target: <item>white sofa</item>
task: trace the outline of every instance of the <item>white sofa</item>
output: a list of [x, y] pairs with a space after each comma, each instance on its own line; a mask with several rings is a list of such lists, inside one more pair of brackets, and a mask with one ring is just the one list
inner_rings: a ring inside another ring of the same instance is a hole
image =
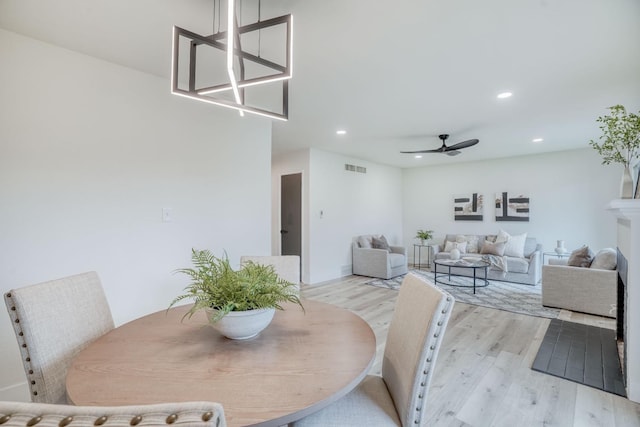
[[563, 309], [608, 317], [616, 317], [617, 279], [617, 271], [592, 268], [576, 267], [565, 265], [567, 260], [552, 260], [559, 265], [544, 265], [542, 269], [542, 302], [544, 306]]
[[380, 238], [380, 235], [361, 235], [353, 238], [352, 245], [352, 262], [353, 274], [358, 275], [387, 279], [401, 275], [408, 272], [408, 265], [405, 247], [399, 246], [389, 245], [389, 250], [373, 248], [371, 246], [371, 241], [373, 237]]
[[[533, 285], [539, 283], [541, 279], [542, 245], [538, 244], [535, 238], [531, 237], [526, 237], [524, 247], [524, 258], [505, 256], [504, 258], [507, 268], [507, 272], [492, 268], [489, 268], [487, 272], [487, 279], [492, 280], [505, 281]], [[444, 251], [445, 245], [447, 241], [455, 242], [459, 235], [455, 234], [447, 234], [443, 243], [438, 245], [430, 245], [432, 260], [431, 268], [433, 272], [435, 267], [434, 260], [450, 259], [450, 253]], [[480, 250], [482, 244], [488, 236], [484, 235], [467, 235], [477, 239], [478, 245], [478, 249], [477, 253], [465, 253], [461, 255], [464, 257], [481, 257]], [[469, 276], [473, 274], [473, 269], [451, 267], [452, 274]]]

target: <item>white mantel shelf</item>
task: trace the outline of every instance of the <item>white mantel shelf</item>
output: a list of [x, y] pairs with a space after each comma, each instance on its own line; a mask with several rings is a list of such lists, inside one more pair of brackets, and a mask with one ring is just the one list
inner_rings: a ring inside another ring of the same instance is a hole
[[640, 215], [640, 199], [616, 199], [611, 201], [610, 201], [606, 207], [606, 209], [611, 211], [616, 217], [626, 219], [630, 219], [633, 217]]
[[635, 402], [640, 402], [640, 199], [615, 199], [608, 203], [606, 207], [617, 219], [617, 246], [628, 262], [625, 314], [626, 384], [628, 398]]

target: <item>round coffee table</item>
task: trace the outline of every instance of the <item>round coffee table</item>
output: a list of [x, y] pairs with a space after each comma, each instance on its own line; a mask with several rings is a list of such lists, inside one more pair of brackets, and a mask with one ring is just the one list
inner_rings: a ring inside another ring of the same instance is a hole
[[[476, 288], [488, 286], [489, 282], [487, 279], [487, 271], [490, 264], [481, 259], [441, 260], [434, 260], [434, 277], [435, 283], [451, 286], [464, 287], [472, 287], [474, 295], [476, 292]], [[456, 283], [451, 280], [452, 275], [460, 277], [472, 277], [473, 281], [472, 285], [468, 285]], [[472, 276], [469, 276], [451, 273], [451, 267], [456, 268], [473, 269]], [[484, 277], [477, 277], [477, 270], [484, 270]], [[438, 272], [438, 266], [447, 268], [447, 272]], [[446, 276], [447, 277], [446, 281], [441, 279]], [[477, 284], [476, 280], [480, 280], [480, 284]]]

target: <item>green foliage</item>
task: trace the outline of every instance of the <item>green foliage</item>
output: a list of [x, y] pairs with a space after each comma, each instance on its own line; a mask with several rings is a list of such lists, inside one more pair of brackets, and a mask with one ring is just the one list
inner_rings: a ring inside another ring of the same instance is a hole
[[598, 117], [597, 122], [601, 123], [600, 128], [603, 134], [599, 137], [601, 144], [591, 140], [590, 144], [603, 158], [602, 164], [608, 165], [613, 162], [622, 164], [628, 168], [632, 160], [640, 156], [640, 114], [627, 113], [625, 107], [621, 105], [616, 105], [608, 108], [611, 112], [611, 115]]
[[207, 250], [198, 250], [192, 249], [192, 258], [193, 268], [179, 269], [175, 271], [191, 277], [191, 283], [183, 290], [187, 292], [175, 298], [171, 303], [169, 308], [181, 300], [190, 299], [194, 300], [194, 306], [184, 315], [190, 317], [200, 309], [211, 308], [217, 310], [216, 315], [210, 319], [215, 323], [231, 311], [243, 311], [267, 308], [283, 309], [280, 304], [284, 302], [294, 302], [304, 309], [297, 293], [296, 285], [280, 278], [272, 265], [263, 265], [250, 261], [244, 264], [240, 270], [234, 271], [230, 264], [226, 254], [220, 259]]
[[416, 238], [423, 240], [430, 240], [433, 236], [433, 230], [423, 230], [421, 229], [417, 231]]

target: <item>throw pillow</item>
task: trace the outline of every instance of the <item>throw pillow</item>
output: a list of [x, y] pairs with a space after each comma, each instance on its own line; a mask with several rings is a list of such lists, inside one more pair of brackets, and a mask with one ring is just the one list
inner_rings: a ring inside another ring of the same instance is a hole
[[495, 242], [506, 242], [509, 240], [510, 236], [508, 233], [501, 229], [496, 237]]
[[456, 236], [456, 241], [459, 242], [465, 242], [467, 243], [466, 248], [466, 253], [478, 253], [478, 245], [479, 237], [476, 235], [460, 235]]
[[457, 249], [462, 253], [466, 253], [467, 242], [455, 242], [447, 241], [445, 245], [444, 252], [449, 252], [453, 249]]
[[381, 235], [380, 238], [372, 237], [372, 248], [379, 249], [383, 249], [389, 251], [387, 252], [392, 252], [387, 241], [384, 235]]
[[358, 244], [360, 248], [372, 248], [372, 237], [370, 236], [359, 236], [358, 239]]
[[589, 247], [587, 245], [575, 250], [571, 253], [567, 263], [568, 267], [569, 266], [588, 268], [591, 264], [594, 257], [593, 253]]
[[524, 248], [526, 240], [527, 232], [519, 235], [510, 236], [506, 243], [505, 248], [505, 256], [509, 256], [513, 257], [524, 258]]
[[604, 248], [599, 251], [595, 256], [592, 263], [591, 262], [590, 268], [600, 269], [607, 270], [614, 270], [617, 265], [617, 253], [615, 249], [611, 248]]
[[504, 255], [505, 247], [505, 242], [492, 242], [486, 239], [482, 247], [480, 253], [483, 254], [502, 256]]

